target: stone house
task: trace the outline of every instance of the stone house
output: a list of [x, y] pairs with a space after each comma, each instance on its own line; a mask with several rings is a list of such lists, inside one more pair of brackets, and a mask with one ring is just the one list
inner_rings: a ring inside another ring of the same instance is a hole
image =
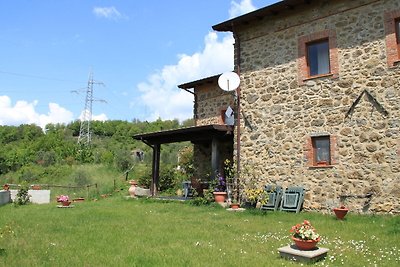
[[272, 184], [278, 184], [283, 186], [300, 185], [306, 188], [304, 208], [310, 210], [327, 210], [339, 204], [339, 199], [346, 200], [345, 205], [360, 212], [379, 212], [400, 213], [400, 207], [400, 47], [400, 0], [285, 0], [213, 26], [216, 31], [233, 33], [235, 40], [235, 70], [242, 80], [238, 92], [241, 121], [234, 130], [240, 129], [240, 137], [234, 139], [234, 155], [239, 160], [241, 169], [247, 167], [253, 171], [252, 177], [242, 175], [240, 179], [246, 186]]

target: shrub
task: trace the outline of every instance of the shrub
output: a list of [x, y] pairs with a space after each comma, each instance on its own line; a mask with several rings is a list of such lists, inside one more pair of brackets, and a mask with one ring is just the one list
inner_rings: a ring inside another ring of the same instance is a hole
[[141, 186], [148, 188], [150, 188], [152, 177], [152, 173], [151, 168], [147, 166], [144, 164], [137, 164], [131, 173], [129, 174], [131, 178], [129, 179], [134, 179], [138, 181], [138, 185]]
[[85, 171], [81, 170], [76, 170], [72, 175], [73, 179], [75, 184], [79, 186], [83, 186], [91, 183], [89, 176]]
[[34, 182], [38, 180], [41, 172], [41, 170], [40, 166], [28, 165], [24, 166], [17, 172], [21, 173], [19, 175], [19, 181], [21, 182], [25, 182], [30, 183]]
[[16, 206], [25, 205], [30, 202], [30, 197], [28, 193], [29, 186], [25, 183], [21, 184], [19, 189], [14, 200], [14, 205]]
[[208, 198], [204, 197], [197, 197], [189, 201], [190, 204], [196, 206], [198, 206], [207, 205], [211, 203]]
[[123, 150], [121, 149], [116, 152], [114, 160], [117, 169], [118, 169], [121, 171], [125, 171], [129, 169], [132, 166], [133, 162], [133, 158], [131, 155], [129, 150]]
[[175, 187], [176, 183], [175, 176], [175, 171], [173, 167], [171, 166], [169, 166], [161, 171], [160, 175], [160, 179], [159, 183], [160, 191], [164, 191]]

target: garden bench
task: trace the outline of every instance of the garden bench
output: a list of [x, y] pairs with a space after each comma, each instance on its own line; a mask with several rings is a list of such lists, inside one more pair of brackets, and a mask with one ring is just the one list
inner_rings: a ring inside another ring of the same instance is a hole
[[283, 191], [281, 186], [273, 185], [267, 185], [264, 190], [267, 192], [268, 196], [269, 196], [268, 201], [266, 204], [262, 205], [260, 209], [263, 210], [270, 210], [277, 211], [280, 205]]
[[301, 210], [303, 204], [305, 193], [305, 188], [300, 186], [287, 187], [283, 194], [282, 199], [280, 210], [283, 211], [293, 211], [297, 213]]

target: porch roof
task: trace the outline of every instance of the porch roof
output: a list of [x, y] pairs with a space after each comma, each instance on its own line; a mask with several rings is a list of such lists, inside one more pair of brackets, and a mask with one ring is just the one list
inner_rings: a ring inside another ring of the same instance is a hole
[[219, 77], [222, 74], [218, 74], [210, 77], [207, 77], [202, 79], [190, 82], [184, 84], [178, 85], [178, 88], [183, 89], [190, 89], [195, 87], [198, 86], [205, 84], [211, 84], [217, 82]]
[[214, 137], [225, 138], [232, 138], [233, 134], [233, 129], [231, 126], [223, 125], [215, 125], [211, 125], [197, 126], [185, 128], [170, 130], [141, 134], [133, 136], [134, 139], [143, 141], [152, 145], [157, 144], [164, 144], [177, 142], [190, 141], [194, 143], [198, 142], [211, 141]]

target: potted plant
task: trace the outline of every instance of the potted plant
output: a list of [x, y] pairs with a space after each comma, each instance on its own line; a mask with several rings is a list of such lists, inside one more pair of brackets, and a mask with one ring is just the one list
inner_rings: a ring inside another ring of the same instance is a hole
[[317, 233], [315, 229], [308, 220], [304, 220], [303, 223], [294, 225], [291, 229], [290, 232], [294, 234], [292, 234], [292, 239], [295, 243], [298, 249], [303, 250], [311, 250], [315, 248], [317, 243], [319, 242], [321, 238], [319, 234]]
[[336, 216], [339, 220], [343, 220], [347, 213], [348, 213], [349, 209], [347, 208], [343, 205], [339, 206], [341, 207], [333, 208], [333, 210]]
[[63, 205], [61, 206], [69, 206], [71, 203], [69, 199], [69, 196], [67, 195], [62, 195], [58, 197], [57, 200], [59, 202]]
[[227, 194], [226, 191], [226, 183], [225, 179], [222, 175], [218, 173], [215, 178], [214, 181], [214, 183], [210, 186], [213, 186], [213, 193], [215, 201], [215, 202], [220, 203], [224, 203], [226, 199]]
[[245, 196], [246, 201], [253, 207], [258, 207], [258, 208], [267, 203], [269, 198], [269, 194], [263, 189], [265, 188], [248, 188], [244, 190]]
[[39, 185], [33, 185], [31, 186], [32, 190], [40, 190], [41, 188], [41, 186]]

